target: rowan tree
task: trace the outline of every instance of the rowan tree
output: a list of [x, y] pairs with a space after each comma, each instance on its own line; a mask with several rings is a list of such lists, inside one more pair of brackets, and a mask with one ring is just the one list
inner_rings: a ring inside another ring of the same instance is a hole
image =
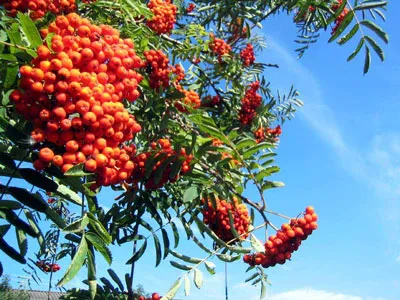
[[[303, 104], [294, 88], [286, 94], [275, 94], [264, 74], [264, 70], [277, 67], [274, 63], [257, 60], [266, 43], [259, 30], [266, 19], [278, 14], [287, 15], [297, 28], [299, 57], [321, 37], [342, 45], [353, 39], [360, 39], [348, 61], [363, 51], [365, 55], [364, 74], [370, 69], [371, 49], [383, 62], [384, 54], [375, 37], [387, 44], [388, 36], [379, 26], [384, 17], [387, 1], [298, 0], [240, 1], [184, 1], [156, 0], [84, 1], [2, 0], [0, 14], [0, 85], [2, 100], [0, 108], [0, 173], [2, 177], [0, 208], [0, 249], [14, 260], [30, 266], [32, 277], [38, 279], [38, 271], [50, 274], [50, 289], [53, 272], [64, 273], [57, 285], [62, 286], [71, 280], [84, 265], [87, 270], [88, 297], [144, 299], [132, 289], [134, 265], [150, 247], [154, 247], [156, 264], [168, 258], [172, 266], [186, 271], [161, 298], [172, 299], [182, 285], [189, 294], [189, 274], [193, 273], [196, 287], [202, 287], [201, 265], [213, 275], [215, 266], [209, 259], [213, 256], [228, 263], [241, 259], [250, 265], [248, 281], [261, 286], [261, 298], [265, 296], [266, 269], [286, 262], [317, 226], [318, 215], [310, 205], [299, 216], [287, 217], [266, 207], [265, 195], [270, 189], [284, 186], [282, 182], [270, 180], [270, 176], [280, 170], [273, 161], [284, 125]], [[132, 253], [126, 260], [133, 272], [125, 275], [125, 286], [114, 270], [107, 270], [116, 287], [106, 277], [97, 282], [95, 260], [101, 256], [111, 265], [112, 255], [108, 245], [132, 244]], [[181, 221], [188, 239], [206, 252], [205, 257], [199, 258], [172, 250], [178, 246], [182, 232], [176, 226]], [[116, 201], [108, 211], [103, 208], [102, 189], [114, 189]], [[242, 195], [249, 183], [256, 188], [259, 196], [250, 200]], [[289, 219], [281, 226], [274, 226], [268, 218], [271, 213]], [[11, 245], [7, 232], [12, 228], [16, 231], [18, 245]], [[41, 232], [39, 216], [53, 227], [45, 234]], [[28, 252], [28, 242], [37, 242], [40, 250], [36, 254]], [[57, 260], [71, 260], [68, 270], [60, 270]], [[14, 178], [22, 178], [26, 184], [19, 187]], [[207, 239], [215, 242], [211, 248], [204, 243]], [[270, 227], [277, 232], [267, 235], [266, 229]], [[200, 235], [194, 235], [193, 227], [199, 228]], [[255, 214], [263, 221], [255, 224]], [[160, 298], [154, 290], [153, 299]]]

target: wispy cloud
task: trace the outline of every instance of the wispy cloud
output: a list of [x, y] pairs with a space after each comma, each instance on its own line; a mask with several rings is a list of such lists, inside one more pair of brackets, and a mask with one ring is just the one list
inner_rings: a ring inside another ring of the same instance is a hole
[[[283, 48], [277, 41], [272, 38], [268, 37], [270, 48], [275, 56], [284, 64], [283, 68], [293, 74], [293, 78], [299, 86], [303, 86], [307, 89], [301, 92], [305, 98], [305, 105], [299, 112], [301, 116], [309, 125], [332, 149], [337, 155], [344, 169], [357, 180], [362, 181], [365, 185], [374, 189], [379, 196], [384, 207], [382, 208], [383, 218], [391, 221], [396, 227], [400, 218], [400, 206], [399, 202], [400, 192], [400, 132], [386, 132], [372, 137], [370, 141], [365, 145], [357, 145], [353, 140], [349, 141], [341, 128], [334, 112], [324, 100], [326, 96], [321, 85], [315, 75], [297, 60], [292, 53]], [[400, 227], [396, 228], [400, 231]]]
[[[386, 300], [383, 298], [378, 298], [370, 297], [364, 298], [359, 296], [346, 294], [344, 293], [332, 291], [318, 290], [311, 288], [305, 288], [279, 293], [275, 293], [268, 290], [266, 299], [271, 300]], [[224, 288], [224, 278], [222, 274], [218, 274], [211, 277], [207, 277], [204, 289], [197, 293], [192, 294], [188, 297], [192, 300], [218, 300], [225, 299]], [[229, 298], [236, 300], [260, 300], [260, 286], [253, 286], [249, 283], [242, 282], [234, 285], [229, 288]]]
[[329, 300], [383, 300], [383, 298], [362, 298], [358, 296], [350, 295], [339, 293], [330, 292], [321, 290], [307, 289], [298, 289], [300, 290], [295, 290], [278, 294], [272, 295], [268, 298], [271, 300]]

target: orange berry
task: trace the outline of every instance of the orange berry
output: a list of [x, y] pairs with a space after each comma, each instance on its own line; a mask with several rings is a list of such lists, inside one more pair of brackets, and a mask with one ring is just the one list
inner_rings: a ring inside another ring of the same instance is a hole
[[71, 140], [67, 142], [65, 146], [66, 151], [69, 152], [73, 153], [77, 152], [79, 148], [79, 144], [75, 140]]
[[53, 158], [52, 162], [55, 166], [60, 167], [63, 165], [63, 159], [61, 155], [55, 155]]
[[95, 160], [91, 158], [92, 159], [88, 159], [85, 163], [85, 170], [89, 172], [95, 172], [97, 168], [97, 165], [96, 160]]
[[44, 148], [42, 148], [39, 152], [39, 158], [44, 162], [48, 163], [52, 161], [54, 157], [54, 153], [50, 148], [46, 147]]
[[101, 154], [97, 154], [95, 158], [97, 166], [98, 167], [105, 167], [107, 164], [108, 163], [108, 159], [105, 155], [100, 153]]

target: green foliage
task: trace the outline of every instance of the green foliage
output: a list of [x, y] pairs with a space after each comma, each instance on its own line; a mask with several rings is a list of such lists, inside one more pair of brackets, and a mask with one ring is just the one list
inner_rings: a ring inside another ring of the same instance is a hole
[[26, 291], [22, 290], [16, 290], [12, 289], [12, 287], [10, 283], [10, 278], [6, 275], [2, 276], [1, 275], [0, 286], [0, 299], [5, 300], [28, 300], [30, 299], [29, 295]]
[[[266, 201], [264, 195], [269, 189], [285, 186], [274, 178], [279, 169], [274, 160], [277, 151], [279, 135], [267, 134], [260, 139], [255, 133], [281, 125], [293, 118], [295, 113], [303, 104], [299, 97], [299, 92], [293, 87], [286, 93], [274, 92], [264, 74], [267, 69], [279, 67], [273, 62], [256, 62], [248, 66], [244, 65], [240, 54], [247, 44], [252, 44], [256, 53], [260, 53], [267, 43], [254, 29], [262, 27], [263, 21], [277, 14], [287, 14], [298, 27], [297, 51], [300, 56], [328, 30], [333, 27], [329, 40], [345, 47], [354, 39], [357, 45], [348, 58], [349, 62], [365, 49], [364, 74], [370, 70], [372, 51], [382, 62], [385, 58], [381, 43], [387, 44], [390, 38], [382, 28], [387, 1], [375, 1], [297, 0], [241, 1], [193, 1], [197, 9], [188, 13], [185, 1], [174, 1], [178, 11], [177, 22], [171, 34], [158, 34], [147, 26], [147, 21], [154, 15], [144, 2], [135, 0], [106, 1], [101, 0], [88, 4], [79, 2], [78, 13], [98, 24], [107, 24], [119, 29], [122, 37], [132, 39], [138, 56], [144, 60], [146, 50], [160, 50], [167, 54], [171, 66], [185, 67], [185, 77], [181, 82], [174, 81], [176, 74], [170, 73], [169, 78], [172, 83], [165, 87], [151, 88], [151, 73], [154, 66], [148, 64], [137, 70], [144, 77], [139, 86], [140, 96], [135, 102], [124, 102], [126, 109], [142, 127], [141, 132], [125, 144], [135, 147], [136, 154], [150, 154], [144, 165], [143, 177], [111, 186], [119, 195], [110, 209], [106, 211], [102, 206], [101, 187], [94, 186], [96, 175], [85, 170], [84, 163], [77, 164], [64, 174], [54, 165], [42, 171], [32, 170], [31, 165], [38, 155], [37, 150], [49, 142], [33, 143], [30, 134], [34, 126], [19, 115], [9, 97], [12, 91], [19, 88], [22, 80], [19, 67], [30, 64], [37, 55], [36, 49], [44, 42], [51, 47], [53, 34], [42, 40], [39, 32], [56, 18], [50, 14], [40, 21], [33, 21], [27, 14], [19, 13], [15, 19], [6, 15], [3, 7], [0, 11], [0, 176], [7, 178], [7, 183], [0, 186], [0, 217], [4, 223], [0, 226], [0, 249], [17, 262], [26, 263], [32, 237], [39, 245], [37, 260], [54, 260], [66, 258], [72, 260], [58, 284], [63, 285], [71, 280], [83, 266], [87, 266], [89, 290], [72, 290], [64, 299], [125, 299], [123, 292], [134, 294], [131, 275], [125, 274], [125, 284], [112, 269], [107, 270], [112, 280], [103, 277], [97, 280], [96, 259], [99, 253], [109, 265], [113, 259], [109, 244], [133, 244], [132, 256], [125, 259], [132, 266], [148, 252], [154, 253], [156, 267], [171, 254], [170, 265], [186, 272], [175, 282], [162, 299], [172, 299], [183, 285], [187, 296], [190, 292], [190, 274], [196, 287], [201, 288], [203, 284], [202, 266], [211, 274], [216, 273], [215, 266], [209, 259], [213, 257], [226, 262], [232, 262], [253, 250], [261, 252], [264, 245], [252, 234], [255, 230], [267, 228], [270, 224], [266, 216]], [[261, 215], [265, 223], [250, 229], [250, 238], [242, 240], [234, 226], [233, 214], [229, 214], [229, 223], [234, 238], [230, 241], [224, 241], [202, 221], [202, 199], [208, 199], [215, 204], [217, 198], [233, 202], [233, 196]], [[263, 99], [254, 112], [254, 118], [246, 125], [239, 119], [250, 83], [260, 82], [259, 95]], [[205, 252], [205, 257], [192, 257], [174, 250], [182, 239], [182, 231], [178, 229], [182, 223], [184, 236]], [[158, 154], [151, 145], [161, 139], [168, 139], [173, 150], [191, 157], [187, 172], [183, 172], [185, 158], [181, 155]], [[261, 299], [265, 294], [267, 277], [262, 268], [250, 268], [254, 271], [246, 281], [261, 285]], [[222, 55], [214, 54], [212, 45], [214, 37], [227, 42], [231, 51]], [[191, 91], [201, 99], [201, 107], [192, 107], [182, 100]], [[242, 195], [249, 183], [255, 186], [259, 194], [257, 199], [246, 199]], [[53, 226], [46, 234], [42, 233], [39, 220], [47, 221]], [[10, 229], [15, 230], [16, 244], [7, 243]], [[28, 262], [32, 277], [39, 282], [35, 267]], [[24, 187], [17, 186], [14, 177], [24, 180]], [[212, 97], [217, 97], [218, 103], [209, 102]]]

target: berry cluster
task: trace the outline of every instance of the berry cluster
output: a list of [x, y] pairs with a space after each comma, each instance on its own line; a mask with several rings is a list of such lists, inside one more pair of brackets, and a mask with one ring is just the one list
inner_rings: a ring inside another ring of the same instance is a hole
[[223, 55], [227, 55], [230, 54], [231, 50], [232, 50], [230, 45], [229, 45], [223, 40], [215, 37], [215, 35], [211, 33], [210, 36], [209, 48], [210, 48], [212, 52], [218, 56], [218, 59], [221, 63]]
[[151, 297], [146, 298], [143, 296], [139, 296], [138, 300], [160, 300], [163, 298], [157, 293], [153, 293]]
[[246, 126], [251, 124], [253, 120], [256, 115], [256, 111], [259, 106], [261, 105], [262, 97], [257, 92], [260, 86], [260, 84], [257, 80], [256, 82], [251, 83], [242, 100], [242, 104], [241, 109], [239, 113], [239, 119], [240, 123]]
[[311, 5], [308, 8], [308, 10], [304, 12], [300, 17], [299, 13], [300, 15], [300, 11], [297, 11], [295, 18], [296, 23], [304, 22], [309, 15], [315, 11], [315, 7]]
[[60, 270], [60, 266], [57, 264], [52, 264], [42, 260], [40, 260], [35, 263], [41, 270], [47, 273], [50, 272], [56, 272]]
[[244, 66], [249, 66], [253, 64], [255, 60], [254, 50], [252, 45], [250, 43], [240, 52], [240, 56]]
[[167, 56], [160, 50], [151, 50], [143, 52], [146, 59], [146, 69], [150, 76], [149, 84], [152, 89], [159, 89], [160, 87], [167, 88], [169, 85], [169, 79], [170, 69], [169, 60]]
[[247, 30], [245, 26], [243, 26], [243, 19], [239, 18], [238, 18], [229, 26], [230, 28], [230, 32], [232, 32], [232, 35], [228, 40], [229, 43], [234, 42], [246, 37], [247, 35]]
[[254, 133], [257, 143], [259, 143], [265, 140], [270, 140], [268, 141], [276, 142], [281, 134], [282, 132], [280, 125], [278, 125], [274, 128], [270, 128], [266, 127], [267, 128], [262, 127], [258, 128]]
[[[153, 151], [142, 153], [136, 156], [133, 161], [135, 166], [135, 169], [129, 181], [133, 183], [137, 183], [145, 178], [146, 178], [146, 164], [150, 163], [153, 164], [151, 173], [148, 176], [145, 182], [145, 187], [148, 189], [156, 189], [161, 187], [168, 182], [174, 182], [182, 175], [190, 171], [190, 163], [194, 155], [188, 155], [183, 147], [177, 151], [173, 149], [169, 139], [159, 139], [158, 142], [152, 142], [150, 146]], [[172, 170], [178, 162], [182, 162], [181, 168], [179, 172], [177, 172], [175, 176], [171, 177]], [[162, 168], [162, 174], [158, 172], [159, 168]], [[157, 175], [160, 178], [156, 179]]]
[[150, 0], [147, 6], [151, 10], [154, 15], [152, 19], [148, 20], [147, 25], [149, 27], [154, 31], [159, 34], [170, 33], [172, 30], [176, 21], [177, 7], [173, 4], [172, 4], [170, 0]]
[[196, 7], [197, 6], [193, 3], [189, 3], [188, 7], [186, 9], [186, 13], [191, 13]]
[[18, 12], [29, 12], [30, 17], [35, 20], [42, 18], [48, 12], [55, 14], [67, 13], [75, 11], [76, 7], [75, 0], [11, 0], [0, 0], [0, 5], [4, 5], [4, 7], [7, 11], [8, 15], [15, 17]]
[[[170, 81], [177, 83], [183, 80], [185, 76], [184, 69], [179, 65], [173, 66], [169, 65], [169, 60], [167, 56], [160, 50], [151, 50], [143, 52], [146, 59], [146, 63], [145, 64], [147, 73], [149, 73], [150, 80], [149, 81], [150, 87], [157, 90], [162, 87], [166, 88], [170, 85]], [[174, 74], [173, 78], [169, 78], [173, 76]]]
[[[240, 163], [238, 160], [234, 159], [232, 155], [226, 152], [222, 152], [221, 155], [221, 160], [223, 160], [228, 158], [232, 161], [229, 162], [232, 163], [232, 166], [236, 166], [241, 164]], [[224, 144], [221, 140], [214, 138], [212, 141], [212, 145], [216, 147], [220, 147], [224, 145]]]
[[131, 140], [142, 128], [124, 107], [122, 100], [134, 101], [139, 97], [138, 86], [143, 77], [133, 69], [143, 66], [141, 59], [135, 54], [133, 41], [129, 39], [120, 39], [118, 30], [106, 25], [92, 25], [89, 20], [79, 17], [75, 12], [64, 16], [59, 16], [49, 27], [48, 32], [53, 34], [50, 46], [42, 45], [37, 50], [38, 57], [32, 61], [32, 66], [21, 66], [20, 90], [14, 90], [10, 96], [18, 113], [22, 114], [25, 119], [32, 122], [34, 126], [32, 137], [35, 142], [39, 143], [39, 159], [34, 162], [35, 168], [39, 170], [48, 167], [51, 163], [61, 168], [64, 173], [77, 163], [85, 163], [86, 170], [101, 174], [101, 183], [106, 185], [117, 182], [119, 170], [132, 169], [132, 166], [125, 167], [127, 155], [121, 150], [123, 142]]
[[306, 239], [318, 226], [316, 222], [318, 218], [317, 214], [314, 211], [314, 207], [307, 207], [303, 218], [294, 219], [293, 218], [289, 224], [283, 224], [280, 230], [277, 231], [276, 235], [270, 236], [268, 240], [264, 245], [265, 249], [265, 253], [257, 253], [249, 255], [245, 255], [243, 259], [247, 263], [252, 266], [257, 265], [261, 265], [265, 268], [272, 267], [278, 264], [283, 264], [287, 260], [291, 258], [292, 253], [298, 249], [302, 241]]
[[221, 102], [221, 97], [217, 95], [213, 96], [207, 96], [203, 98], [202, 102], [202, 106], [205, 107], [216, 107], [220, 105], [222, 101]]
[[181, 65], [177, 64], [171, 68], [171, 71], [174, 76], [173, 77], [172, 81], [176, 84], [183, 80], [185, 77], [185, 71]]
[[[345, 7], [338, 17], [336, 18], [334, 27], [333, 28], [331, 33], [332, 35], [335, 34], [335, 33], [341, 24], [348, 13], [349, 12], [348, 8]], [[332, 9], [333, 11], [337, 11], [340, 7], [342, 5], [342, 1], [344, 0], [337, 0], [337, 3], [332, 5]]]
[[209, 199], [203, 200], [205, 206], [202, 212], [203, 214], [203, 222], [221, 239], [226, 242], [231, 241], [234, 237], [231, 228], [229, 216], [229, 212], [231, 212], [233, 220], [234, 227], [238, 234], [244, 239], [248, 236], [248, 230], [250, 223], [250, 217], [246, 205], [242, 203], [239, 204], [238, 199], [234, 197], [233, 200], [233, 204], [225, 200], [216, 199], [216, 207], [213, 206], [213, 202]]
[[181, 112], [187, 113], [188, 111], [186, 107], [187, 106], [192, 107], [190, 108], [196, 109], [200, 107], [201, 105], [201, 100], [197, 92], [191, 90], [187, 90], [183, 89], [183, 87], [178, 84], [176, 87], [178, 91], [184, 94], [184, 98], [180, 99], [176, 102], [174, 104], [177, 109]]

